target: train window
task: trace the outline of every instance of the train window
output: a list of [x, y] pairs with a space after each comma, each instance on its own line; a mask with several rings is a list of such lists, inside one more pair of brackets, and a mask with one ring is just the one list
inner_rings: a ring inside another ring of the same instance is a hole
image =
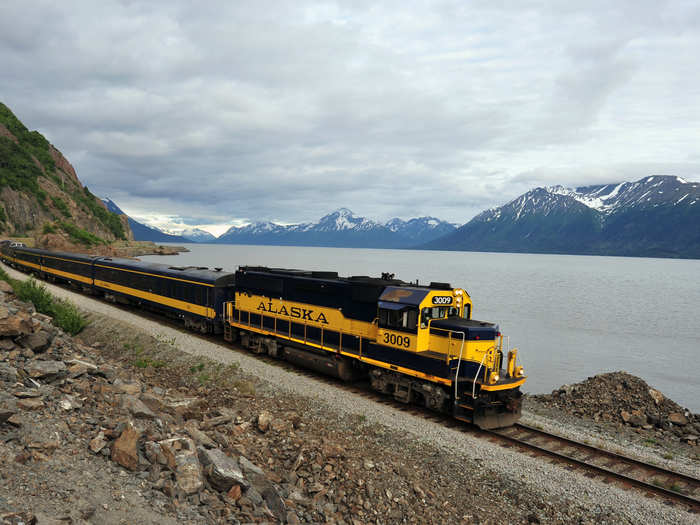
[[411, 331], [415, 332], [417, 328], [418, 310], [410, 307], [399, 310], [393, 310], [381, 308], [379, 310], [379, 326], [385, 328], [404, 331]]
[[471, 304], [465, 304], [464, 307], [464, 317], [465, 319], [469, 319], [470, 318], [471, 308]]
[[441, 319], [446, 317], [448, 313], [448, 307], [429, 307], [427, 308], [423, 308], [421, 315], [421, 328], [427, 327], [429, 320], [434, 319]]

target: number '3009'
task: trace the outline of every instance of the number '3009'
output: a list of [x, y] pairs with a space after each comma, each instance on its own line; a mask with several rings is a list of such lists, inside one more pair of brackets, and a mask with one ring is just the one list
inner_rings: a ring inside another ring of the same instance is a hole
[[402, 336], [394, 334], [390, 334], [385, 332], [383, 335], [384, 337], [383, 342], [398, 346], [403, 346], [401, 347], [409, 348], [410, 344], [410, 337]]

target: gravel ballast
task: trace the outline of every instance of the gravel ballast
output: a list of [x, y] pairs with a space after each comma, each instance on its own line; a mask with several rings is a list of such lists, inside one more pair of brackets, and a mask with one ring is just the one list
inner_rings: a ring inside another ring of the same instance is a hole
[[[485, 440], [375, 402], [311, 377], [269, 364], [245, 353], [231, 351], [222, 344], [217, 344], [140, 316], [137, 311], [126, 311], [96, 299], [56, 286], [46, 284], [47, 289], [57, 297], [68, 299], [82, 309], [126, 323], [157, 338], [165, 338], [181, 351], [191, 355], [204, 357], [227, 365], [236, 364], [243, 371], [267, 383], [272, 390], [292, 393], [312, 400], [321, 407], [339, 413], [340, 418], [350, 415], [360, 416], [366, 425], [379, 424], [392, 431], [411, 436], [418, 442], [428, 444], [455, 460], [461, 459], [470, 464], [479, 463], [505, 486], [511, 483], [523, 484], [539, 495], [544, 502], [556, 502], [564, 500], [589, 511], [587, 522], [595, 515], [608, 522], [651, 523], [700, 523], [700, 518], [634, 491], [626, 491], [543, 460], [501, 447]], [[11, 276], [18, 279], [27, 279], [26, 275], [2, 265]], [[576, 430], [563, 428], [547, 428], [565, 434], [575, 434]], [[560, 517], [560, 522], [568, 522], [573, 516], [565, 514]], [[549, 418], [545, 425], [557, 427], [559, 423]], [[484, 501], [485, 506], [499, 505], [497, 501]], [[692, 465], [684, 464], [684, 470], [692, 470]], [[470, 487], [471, 492], [478, 491], [479, 487]], [[543, 422], [537, 415], [533, 419]], [[528, 521], [528, 517], [523, 515], [523, 521]], [[449, 471], [441, 474], [449, 476]]]

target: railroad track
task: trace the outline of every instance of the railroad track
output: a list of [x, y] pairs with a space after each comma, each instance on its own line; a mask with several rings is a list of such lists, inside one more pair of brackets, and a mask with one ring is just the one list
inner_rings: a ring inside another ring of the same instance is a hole
[[[419, 417], [423, 417], [443, 426], [481, 437], [506, 446], [519, 448], [535, 455], [548, 457], [569, 465], [570, 470], [583, 469], [588, 477], [601, 479], [607, 483], [615, 482], [626, 488], [634, 488], [642, 491], [649, 497], [660, 497], [668, 504], [681, 503], [690, 513], [700, 513], [700, 479], [673, 471], [616, 453], [519, 423], [504, 429], [485, 431], [459, 421], [445, 414], [438, 413], [419, 406], [406, 404], [371, 389], [368, 382], [346, 383], [341, 380], [299, 367], [291, 363], [261, 354], [257, 357], [269, 364], [333, 385], [344, 390]], [[178, 322], [149, 311], [138, 310], [141, 315], [177, 330], [219, 344], [228, 350], [250, 355], [250, 351], [236, 345], [223, 343], [220, 338], [188, 331]], [[133, 312], [133, 307], [108, 303], [117, 308]]]
[[660, 496], [667, 504], [680, 503], [688, 507], [689, 512], [696, 513], [700, 512], [700, 479], [670, 470], [623, 455], [518, 423], [511, 427], [486, 432], [486, 435], [501, 441], [505, 440], [509, 445], [529, 450], [537, 456], [547, 456], [571, 465], [572, 469], [579, 468], [586, 470], [589, 477], [600, 477], [606, 483], [616, 482], [625, 487], [634, 487], [650, 495]]

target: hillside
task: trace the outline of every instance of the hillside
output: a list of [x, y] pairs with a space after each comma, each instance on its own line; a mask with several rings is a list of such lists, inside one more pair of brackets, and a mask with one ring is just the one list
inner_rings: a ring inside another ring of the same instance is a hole
[[578, 254], [618, 256], [700, 258], [700, 184], [688, 182], [675, 176], [649, 176], [634, 182], [582, 187], [573, 189], [556, 186], [531, 190], [503, 206], [485, 211], [451, 234], [423, 245], [428, 249], [509, 252]]
[[71, 245], [90, 246], [103, 245], [116, 240], [133, 239], [127, 220], [113, 213], [81, 183], [69, 161], [37, 131], [29, 131], [7, 106], [0, 102], [0, 235], [16, 237], [37, 237], [39, 245], [65, 249]]

